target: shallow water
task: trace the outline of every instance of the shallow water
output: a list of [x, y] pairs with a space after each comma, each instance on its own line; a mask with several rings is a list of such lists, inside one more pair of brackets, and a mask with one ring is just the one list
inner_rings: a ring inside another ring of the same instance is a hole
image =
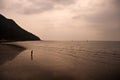
[[[17, 55], [15, 58], [14, 56], [12, 60], [5, 61], [4, 64], [0, 64], [0, 80], [118, 80], [120, 73], [120, 42], [92, 42], [72, 41], [40, 41], [42, 42], [36, 41], [33, 42], [22, 42], [12, 43], [14, 44], [18, 44], [27, 48], [27, 49], [19, 53], [20, 54], [16, 53]], [[8, 55], [9, 55], [9, 51], [5, 54]], [[33, 54], [31, 54], [31, 50], [33, 50]]]

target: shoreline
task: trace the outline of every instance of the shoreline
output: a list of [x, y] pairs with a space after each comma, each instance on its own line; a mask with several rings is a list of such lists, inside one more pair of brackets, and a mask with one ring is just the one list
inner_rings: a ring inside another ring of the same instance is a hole
[[18, 44], [12, 43], [2, 43], [4, 44], [0, 44], [1, 45], [9, 46], [12, 47], [24, 49], [28, 49], [27, 48]]
[[19, 45], [23, 42], [30, 42], [28, 41], [6, 41], [4, 42], [0, 42], [0, 46], [1, 45], [9, 46], [17, 48], [27, 49], [27, 47], [23, 45]]

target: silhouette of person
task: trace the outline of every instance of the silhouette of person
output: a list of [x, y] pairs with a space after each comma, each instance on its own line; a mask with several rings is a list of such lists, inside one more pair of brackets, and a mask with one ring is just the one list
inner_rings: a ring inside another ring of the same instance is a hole
[[31, 59], [33, 62], [33, 50], [31, 50]]

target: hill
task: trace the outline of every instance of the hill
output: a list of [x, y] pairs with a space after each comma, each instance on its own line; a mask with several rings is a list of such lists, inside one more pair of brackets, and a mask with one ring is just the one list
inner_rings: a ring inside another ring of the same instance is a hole
[[27, 41], [40, 40], [40, 38], [29, 32], [23, 29], [17, 24], [16, 23], [14, 20], [10, 19], [7, 18], [0, 14], [0, 40], [15, 41]]

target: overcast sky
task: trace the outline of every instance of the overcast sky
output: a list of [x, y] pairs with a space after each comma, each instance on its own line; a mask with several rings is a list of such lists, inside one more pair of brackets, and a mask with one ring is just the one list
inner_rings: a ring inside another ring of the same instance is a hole
[[35, 34], [41, 38], [41, 39], [48, 40], [120, 40], [120, 0], [0, 0], [0, 13], [4, 15], [9, 18], [13, 19], [23, 28]]

